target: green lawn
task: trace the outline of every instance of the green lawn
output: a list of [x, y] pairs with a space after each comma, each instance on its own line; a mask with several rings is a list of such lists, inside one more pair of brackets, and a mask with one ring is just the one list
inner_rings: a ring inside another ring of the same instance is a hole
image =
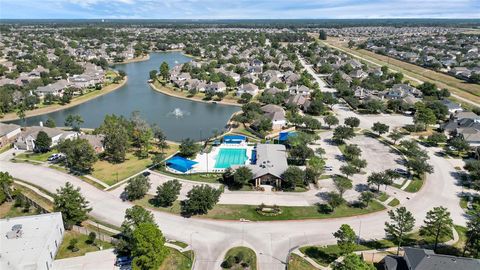
[[54, 149], [45, 153], [39, 153], [29, 152], [23, 153], [16, 155], [16, 158], [43, 162], [47, 162], [47, 159], [53, 154], [58, 152], [58, 151]]
[[188, 245], [189, 244], [179, 241], [172, 241], [168, 243], [178, 246], [182, 248], [186, 248]]
[[400, 204], [399, 200], [396, 198], [393, 199], [393, 200], [388, 203], [388, 206], [394, 207]]
[[26, 210], [22, 208], [24, 207], [15, 207], [13, 202], [4, 202], [4, 203], [0, 205], [0, 219], [17, 217], [35, 215], [40, 213], [38, 210], [33, 207], [30, 207], [28, 211], [24, 211]]
[[389, 195], [387, 194], [388, 193], [382, 192], [377, 198], [379, 201], [384, 202], [389, 198]]
[[[59, 248], [55, 259], [59, 259], [79, 256], [83, 256], [88, 252], [98, 251], [101, 249], [98, 247], [102, 246], [103, 249], [107, 249], [113, 247], [110, 243], [98, 240], [95, 241], [96, 245], [87, 243], [88, 236], [76, 232], [70, 231], [65, 231], [62, 243]], [[75, 239], [74, 238], [78, 240], [77, 246], [79, 250], [75, 252], [71, 251], [68, 247], [71, 239]]]
[[183, 253], [178, 251], [178, 250], [171, 248], [167, 248], [169, 249], [169, 253], [158, 270], [190, 270], [192, 267], [192, 263], [193, 255], [192, 251], [183, 252]]
[[[372, 201], [367, 208], [355, 208], [344, 205], [336, 208], [334, 212], [326, 214], [319, 212], [319, 208], [316, 206], [311, 206], [293, 207], [281, 206], [282, 213], [276, 216], [266, 216], [258, 214], [256, 210], [257, 206], [251, 205], [230, 205], [218, 204], [205, 215], [201, 216], [202, 217], [216, 219], [235, 220], [246, 219], [252, 221], [294, 220], [307, 219], [315, 219], [334, 218], [354, 216], [380, 211], [386, 208], [380, 203], [376, 201]], [[172, 207], [165, 208], [161, 207], [156, 207], [150, 202], [153, 196], [147, 195], [142, 199], [135, 202], [137, 204], [147, 208], [167, 212], [174, 214], [181, 214], [181, 209], [180, 202], [176, 201]]]
[[418, 178], [414, 178], [411, 182], [405, 189], [405, 191], [412, 193], [418, 192], [422, 187], [424, 182], [424, 181]]
[[219, 183], [219, 181], [222, 177], [222, 173], [205, 173], [185, 174], [177, 174], [166, 171], [164, 167], [157, 169], [156, 170], [163, 174], [165, 174], [176, 178], [181, 179], [200, 182], [211, 183]]
[[[245, 247], [235, 247], [229, 250], [228, 250], [225, 256], [224, 260], [226, 260], [233, 261], [232, 265], [233, 265], [230, 269], [237, 270], [235, 269], [246, 269], [240, 265], [244, 263], [248, 264], [250, 270], [256, 270], [257, 268], [257, 261], [255, 252], [249, 248]], [[232, 259], [236, 257], [239, 258], [239, 262], [237, 263], [236, 264], [234, 259]]]
[[[341, 254], [341, 249], [336, 245], [328, 245], [326, 246], [309, 246], [301, 247], [300, 250], [301, 252], [314, 260], [319, 264], [323, 266], [327, 266], [338, 258]], [[385, 239], [379, 240], [364, 242], [356, 246], [355, 251], [359, 251], [377, 249], [383, 249], [391, 247], [396, 247], [395, 243], [389, 240]], [[403, 242], [402, 246], [410, 246], [417, 245], [434, 244], [434, 237], [424, 237], [420, 235], [418, 231], [417, 232], [411, 233], [406, 236], [406, 240]], [[439, 242], [445, 242], [451, 239], [451, 237], [443, 237]]]
[[301, 257], [295, 254], [291, 254], [287, 269], [292, 270], [315, 270], [317, 269], [304, 259]]
[[93, 166], [92, 176], [104, 182], [109, 185], [112, 185], [141, 171], [145, 169], [152, 164], [151, 158], [140, 159], [134, 155], [134, 153], [130, 152], [126, 154], [126, 160], [122, 163], [111, 163], [105, 160], [100, 160], [96, 162]]

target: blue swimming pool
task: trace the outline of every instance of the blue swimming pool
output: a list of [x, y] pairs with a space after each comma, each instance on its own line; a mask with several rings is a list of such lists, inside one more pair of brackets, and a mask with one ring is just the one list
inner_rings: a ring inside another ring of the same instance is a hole
[[230, 167], [234, 165], [244, 165], [245, 163], [248, 158], [246, 154], [246, 149], [235, 149], [224, 148], [220, 149], [218, 154], [216, 158], [215, 167], [216, 168], [221, 169], [225, 169]]

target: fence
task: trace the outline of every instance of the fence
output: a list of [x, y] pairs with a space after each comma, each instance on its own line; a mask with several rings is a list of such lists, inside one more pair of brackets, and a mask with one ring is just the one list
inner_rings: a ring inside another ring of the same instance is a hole
[[100, 229], [97, 231], [84, 227], [79, 227], [81, 226], [74, 225], [71, 230], [77, 232], [81, 234], [88, 235], [92, 232], [96, 234], [97, 238], [98, 239], [102, 241], [107, 242], [114, 244], [118, 241], [117, 239], [105, 234], [100, 232]]

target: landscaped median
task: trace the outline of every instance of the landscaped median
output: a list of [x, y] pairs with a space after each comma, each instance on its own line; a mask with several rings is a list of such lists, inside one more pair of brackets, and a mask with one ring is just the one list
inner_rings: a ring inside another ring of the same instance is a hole
[[[218, 204], [206, 214], [199, 217], [227, 220], [239, 220], [243, 219], [251, 221], [263, 221], [286, 220], [320, 219], [331, 218], [335, 218], [355, 216], [381, 211], [386, 209], [382, 204], [376, 201], [372, 201], [368, 207], [363, 208], [344, 205], [337, 207], [333, 212], [327, 213], [322, 213], [320, 206], [277, 206], [282, 213], [275, 215], [268, 215], [260, 214], [258, 211], [259, 206], [251, 205], [232, 205]], [[181, 215], [181, 201], [175, 201], [171, 207], [158, 207], [154, 205], [153, 196], [147, 194], [145, 197], [139, 200], [135, 201], [135, 204], [151, 209], [170, 213], [172, 214]]]
[[222, 269], [228, 269], [237, 270], [244, 269], [257, 270], [257, 261], [255, 252], [251, 249], [246, 247], [234, 247], [227, 251], [224, 260], [221, 264]]

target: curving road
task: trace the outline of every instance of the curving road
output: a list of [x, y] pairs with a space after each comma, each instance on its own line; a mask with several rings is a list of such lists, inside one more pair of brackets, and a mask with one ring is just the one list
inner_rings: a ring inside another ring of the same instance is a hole
[[[284, 269], [289, 251], [299, 246], [310, 244], [325, 244], [335, 242], [332, 233], [338, 229], [341, 224], [346, 223], [356, 229], [361, 238], [372, 239], [384, 237], [384, 222], [388, 219], [386, 211], [379, 212], [357, 217], [305, 221], [243, 222], [211, 220], [199, 218], [184, 218], [166, 213], [154, 211], [154, 216], [161, 229], [168, 238], [182, 241], [191, 245], [197, 255], [194, 269], [218, 269], [224, 254], [231, 247], [238, 245], [250, 246], [257, 252], [259, 269]], [[82, 192], [89, 202], [93, 209], [91, 213], [94, 217], [109, 223], [120, 225], [123, 220], [125, 210], [133, 205], [128, 202], [123, 202], [115, 194], [99, 190], [75, 177], [50, 168], [23, 163], [14, 163], [8, 162], [8, 152], [1, 155], [5, 158], [0, 161], [0, 171], [7, 171], [15, 177], [42, 187], [51, 192], [62, 186], [68, 181], [81, 188]], [[460, 207], [457, 193], [461, 192], [461, 188], [456, 186], [454, 177], [456, 160], [442, 158], [435, 155], [432, 149], [428, 149], [435, 172], [428, 176], [424, 188], [404, 204], [414, 215], [417, 221], [417, 226], [421, 225], [427, 211], [433, 207], [442, 205], [448, 207], [456, 224], [465, 225], [465, 217], [463, 211]]]

